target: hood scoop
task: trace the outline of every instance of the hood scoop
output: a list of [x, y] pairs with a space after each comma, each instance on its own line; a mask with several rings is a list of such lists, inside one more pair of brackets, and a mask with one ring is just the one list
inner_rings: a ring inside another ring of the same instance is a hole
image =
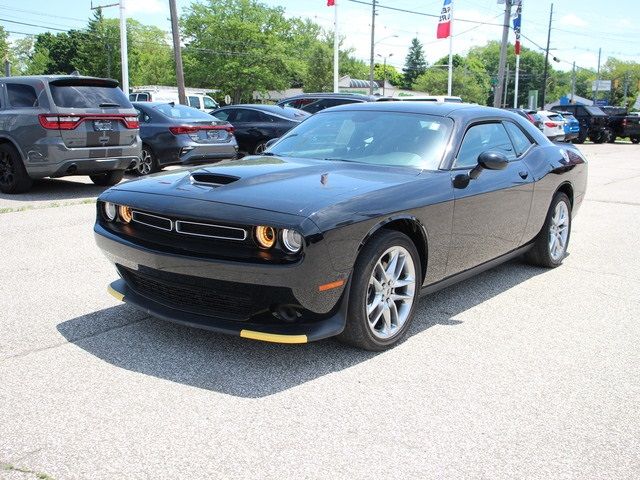
[[240, 179], [240, 177], [228, 175], [212, 173], [208, 172], [193, 172], [190, 177], [193, 184], [205, 185], [210, 186], [217, 187], [229, 184], [234, 182]]

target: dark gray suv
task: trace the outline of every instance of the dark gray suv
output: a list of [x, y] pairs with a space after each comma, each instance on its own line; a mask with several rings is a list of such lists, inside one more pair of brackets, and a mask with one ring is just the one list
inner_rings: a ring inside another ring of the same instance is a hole
[[106, 186], [114, 185], [122, 179], [125, 170], [137, 166], [141, 152], [141, 146], [137, 113], [115, 80], [70, 75], [72, 76], [33, 76], [0, 78], [0, 191], [7, 193], [19, 193], [28, 191], [34, 179], [72, 175], [89, 175], [94, 184]]

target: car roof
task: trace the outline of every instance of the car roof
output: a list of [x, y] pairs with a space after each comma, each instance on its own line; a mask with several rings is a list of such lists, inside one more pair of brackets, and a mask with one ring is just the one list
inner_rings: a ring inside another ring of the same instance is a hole
[[414, 113], [418, 113], [439, 116], [471, 116], [475, 115], [486, 116], [494, 116], [496, 115], [505, 116], [505, 110], [489, 107], [485, 107], [473, 104], [456, 103], [421, 102], [402, 101], [404, 102], [378, 102], [356, 103], [349, 104], [332, 107], [318, 112], [318, 114], [329, 111], [352, 110], [367, 110], [391, 112]]
[[387, 100], [391, 100], [391, 97], [387, 97], [372, 95], [368, 95], [356, 93], [343, 92], [339, 93], [334, 93], [321, 92], [317, 93], [305, 93], [296, 95], [279, 100], [278, 103], [282, 103], [297, 99], [314, 98], [325, 98], [348, 99], [352, 99], [364, 102], [374, 102], [382, 99]]
[[80, 80], [101, 81], [107, 83], [116, 83], [114, 84], [119, 85], [118, 81], [114, 79], [89, 76], [73, 75], [33, 75], [29, 76], [20, 76], [4, 77], [0, 77], [0, 81], [7, 82], [25, 81], [42, 80], [50, 81], [61, 80]]

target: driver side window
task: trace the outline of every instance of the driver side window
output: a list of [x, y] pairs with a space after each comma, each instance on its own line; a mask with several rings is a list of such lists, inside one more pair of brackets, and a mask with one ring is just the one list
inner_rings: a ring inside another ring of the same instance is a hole
[[514, 148], [508, 135], [504, 127], [501, 123], [485, 123], [472, 126], [467, 130], [453, 166], [453, 168], [474, 168], [477, 164], [478, 156], [482, 153], [488, 151], [497, 151], [504, 154], [509, 161], [516, 159]]

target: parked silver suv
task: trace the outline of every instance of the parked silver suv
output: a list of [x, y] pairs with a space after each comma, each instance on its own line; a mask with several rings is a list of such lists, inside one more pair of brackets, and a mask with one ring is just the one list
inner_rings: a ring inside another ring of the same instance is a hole
[[141, 146], [137, 113], [115, 80], [78, 76], [32, 76], [0, 78], [0, 190], [5, 193], [19, 193], [28, 191], [34, 179], [72, 175], [89, 175], [94, 184], [106, 186], [114, 185], [122, 179], [125, 170], [137, 166], [141, 152]]

